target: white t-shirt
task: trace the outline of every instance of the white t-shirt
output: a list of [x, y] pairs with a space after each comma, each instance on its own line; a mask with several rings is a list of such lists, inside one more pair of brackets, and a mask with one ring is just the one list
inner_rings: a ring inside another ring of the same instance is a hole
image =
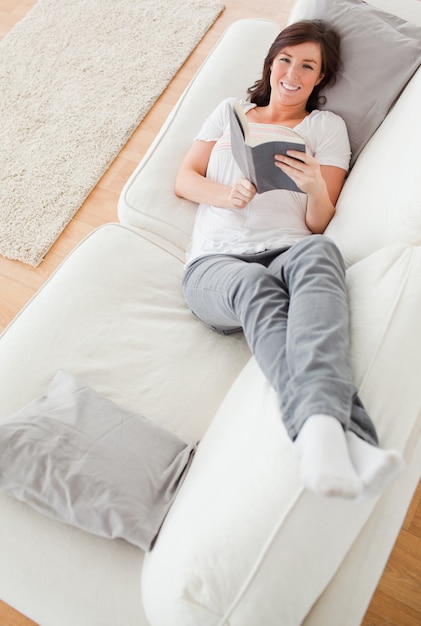
[[[187, 253], [187, 264], [199, 256], [211, 254], [238, 254], [258, 252], [292, 244], [311, 234], [305, 223], [307, 194], [286, 190], [274, 190], [257, 195], [244, 209], [228, 209], [206, 204], [200, 204], [197, 213], [190, 248]], [[348, 170], [350, 158], [350, 145], [345, 124], [341, 117], [329, 111], [314, 110], [301, 122], [295, 128], [306, 141], [307, 150], [317, 159], [320, 164], [334, 166]], [[196, 138], [205, 141], [216, 141], [208, 163], [207, 177], [229, 186], [233, 185], [242, 175], [232, 155], [230, 139], [229, 107], [234, 98], [230, 98], [221, 102], [205, 122]], [[243, 108], [246, 112], [256, 105], [241, 101]], [[250, 123], [250, 130], [253, 137], [253, 128], [261, 125]]]

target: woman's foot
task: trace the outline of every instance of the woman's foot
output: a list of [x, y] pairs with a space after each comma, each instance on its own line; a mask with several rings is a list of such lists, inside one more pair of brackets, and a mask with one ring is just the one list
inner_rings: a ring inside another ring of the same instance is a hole
[[336, 418], [325, 415], [312, 415], [305, 423], [295, 441], [300, 459], [300, 469], [302, 481], [307, 488], [317, 494], [328, 497], [337, 497], [349, 499], [356, 499], [361, 493], [364, 486], [355, 470], [349, 454], [347, 441], [342, 425]]
[[363, 489], [358, 499], [363, 500], [377, 496], [400, 475], [404, 467], [404, 462], [400, 453], [394, 449], [385, 450], [370, 444], [359, 437], [355, 433], [348, 431], [346, 435], [350, 457], [358, 475], [363, 483]]

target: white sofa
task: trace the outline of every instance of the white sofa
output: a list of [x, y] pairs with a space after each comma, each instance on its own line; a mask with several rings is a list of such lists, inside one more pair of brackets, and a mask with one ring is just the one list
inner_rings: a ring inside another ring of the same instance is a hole
[[[153, 550], [146, 554], [123, 540], [104, 539], [50, 519], [8, 495], [0, 494], [0, 598], [43, 626], [290, 626], [356, 626], [360, 624], [391, 550], [420, 477], [421, 469], [421, 365], [420, 286], [421, 256], [420, 122], [421, 74], [418, 70], [385, 120], [362, 151], [346, 183], [327, 233], [340, 245], [347, 261], [352, 330], [352, 359], [359, 392], [377, 426], [382, 445], [401, 449], [407, 466], [402, 476], [376, 500], [360, 503], [318, 498], [301, 488], [293, 447], [282, 427], [276, 397], [251, 357], [242, 335], [220, 336], [205, 328], [186, 308], [180, 288], [184, 258], [196, 207], [174, 196], [173, 183], [179, 163], [207, 112], [225, 96], [242, 94], [260, 72], [262, 59], [280, 28], [275, 22], [245, 19], [230, 26], [186, 91], [148, 153], [126, 185], [119, 203], [120, 224], [107, 224], [89, 235], [72, 253], [0, 337], [0, 416], [3, 420], [44, 391], [58, 369], [67, 369], [119, 404], [142, 413], [189, 442], [201, 441], [185, 480], [164, 523]], [[421, 25], [421, 3], [413, 0], [373, 3]], [[300, 6], [292, 18], [300, 17]]]

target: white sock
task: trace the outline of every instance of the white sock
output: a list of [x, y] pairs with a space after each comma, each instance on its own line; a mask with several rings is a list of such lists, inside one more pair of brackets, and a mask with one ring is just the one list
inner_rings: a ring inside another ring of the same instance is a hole
[[379, 494], [400, 475], [404, 467], [404, 462], [400, 453], [394, 449], [385, 450], [370, 444], [359, 437], [354, 433], [350, 431], [346, 433], [346, 437], [348, 444], [349, 453], [355, 468], [363, 484], [363, 490], [359, 497], [360, 500], [364, 500]]
[[363, 485], [353, 466], [349, 455], [347, 442], [343, 428], [339, 421], [335, 418], [327, 415], [312, 415], [304, 424], [295, 441], [300, 459], [300, 469], [302, 481], [307, 488], [317, 494], [329, 497], [340, 497], [354, 500], [362, 491]]

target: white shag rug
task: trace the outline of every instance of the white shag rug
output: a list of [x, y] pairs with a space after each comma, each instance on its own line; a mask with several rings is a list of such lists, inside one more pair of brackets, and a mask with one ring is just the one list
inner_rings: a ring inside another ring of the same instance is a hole
[[223, 9], [223, 5], [214, 0], [40, 0], [0, 43], [0, 253], [7, 258], [19, 260], [34, 266], [38, 265], [161, 93]]

